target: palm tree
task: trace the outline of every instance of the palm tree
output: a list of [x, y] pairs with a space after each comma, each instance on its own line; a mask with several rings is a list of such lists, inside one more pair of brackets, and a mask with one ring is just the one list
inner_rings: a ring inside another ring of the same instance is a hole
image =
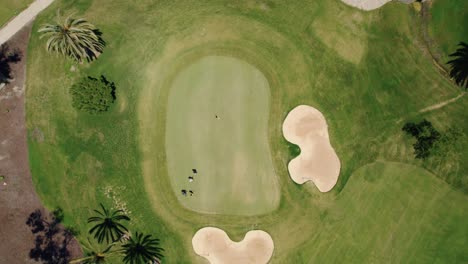
[[120, 221], [128, 221], [131, 219], [124, 214], [123, 210], [110, 211], [105, 208], [101, 203], [100, 205], [103, 211], [93, 210], [99, 215], [92, 217], [88, 218], [88, 223], [92, 223], [97, 222], [95, 226], [88, 231], [91, 235], [95, 232], [94, 236], [100, 244], [105, 239], [108, 245], [109, 241], [114, 242], [120, 239], [128, 230]]
[[87, 244], [82, 244], [82, 246], [85, 250], [87, 253], [84, 257], [70, 261], [70, 264], [80, 263], [81, 264], [100, 264], [109, 263], [108, 260], [112, 255], [120, 253], [117, 251], [119, 250], [111, 250], [115, 244], [115, 243], [108, 245], [104, 248], [101, 246], [91, 243], [91, 242], [88, 237], [87, 243], [88, 242]]
[[79, 62], [86, 60], [89, 61], [96, 59], [99, 54], [102, 53], [105, 43], [101, 37], [101, 33], [93, 25], [82, 18], [75, 19], [69, 16], [62, 22], [58, 21], [53, 24], [46, 24], [37, 31], [43, 34], [41, 37], [49, 37], [46, 46], [48, 52], [57, 52], [63, 55], [68, 56]]
[[141, 233], [136, 232], [135, 236], [130, 237], [128, 241], [122, 246], [122, 252], [124, 255], [123, 263], [130, 264], [143, 264], [152, 263], [156, 260], [159, 264], [159, 260], [163, 257], [162, 253], [163, 249], [159, 245], [159, 239], [153, 238], [149, 235], [145, 236]]
[[459, 45], [460, 47], [454, 53], [449, 55], [451, 57], [456, 57], [447, 63], [451, 66], [450, 75], [455, 81], [459, 86], [463, 87], [468, 88], [468, 44], [465, 43], [460, 41]]

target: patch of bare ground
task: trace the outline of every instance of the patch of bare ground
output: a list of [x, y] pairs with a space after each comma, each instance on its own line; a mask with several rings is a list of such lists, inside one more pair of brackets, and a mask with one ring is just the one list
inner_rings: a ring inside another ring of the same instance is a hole
[[[21, 60], [11, 65], [13, 80], [0, 90], [0, 197], [0, 237], [2, 241], [0, 245], [0, 263], [18, 264], [31, 263], [38, 263], [31, 258], [30, 254], [38, 254], [37, 241], [38, 233], [32, 234], [32, 226], [25, 224], [33, 212], [42, 212], [43, 215], [48, 215], [35, 191], [30, 172], [28, 159], [27, 136], [25, 121], [25, 79], [27, 46], [31, 30], [31, 23], [20, 31], [6, 43], [11, 50], [18, 51], [21, 56]], [[79, 257], [82, 253], [79, 245], [76, 240], [71, 237], [66, 241], [59, 237], [58, 253], [66, 255], [70, 258]], [[62, 225], [56, 224], [54, 231], [61, 236], [64, 230]], [[43, 262], [47, 263], [67, 263], [65, 262]], [[36, 136], [41, 132], [35, 131]]]

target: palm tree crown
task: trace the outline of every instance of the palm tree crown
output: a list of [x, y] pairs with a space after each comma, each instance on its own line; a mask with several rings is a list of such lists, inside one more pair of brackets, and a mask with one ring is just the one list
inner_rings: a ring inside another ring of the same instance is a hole
[[105, 238], [107, 244], [109, 241], [114, 242], [120, 239], [124, 233], [128, 231], [126, 227], [119, 222], [122, 221], [128, 221], [131, 219], [127, 216], [126, 216], [122, 210], [110, 211], [105, 208], [101, 203], [100, 205], [103, 211], [93, 210], [99, 215], [92, 217], [88, 218], [88, 223], [98, 222], [95, 226], [88, 231], [92, 235], [95, 231], [94, 237], [99, 241], [97, 242], [102, 243]]
[[62, 22], [58, 22], [54, 24], [46, 24], [37, 31], [44, 34], [41, 37], [48, 37], [46, 47], [49, 52], [56, 52], [70, 57], [77, 61], [81, 62], [85, 60], [90, 61], [94, 60], [103, 50], [105, 43], [100, 36], [100, 32], [92, 24], [81, 18], [76, 19], [69, 16]]
[[459, 45], [460, 47], [452, 54], [449, 56], [455, 58], [451, 60], [447, 63], [451, 66], [450, 75], [455, 81], [459, 86], [463, 87], [468, 88], [468, 44], [460, 41]]
[[130, 237], [128, 241], [122, 246], [122, 249], [124, 256], [123, 262], [127, 264], [142, 264], [153, 263], [154, 261], [158, 261], [163, 257], [162, 253], [163, 249], [159, 245], [159, 239], [153, 238], [149, 235], [145, 236], [141, 233], [136, 232], [135, 236]]

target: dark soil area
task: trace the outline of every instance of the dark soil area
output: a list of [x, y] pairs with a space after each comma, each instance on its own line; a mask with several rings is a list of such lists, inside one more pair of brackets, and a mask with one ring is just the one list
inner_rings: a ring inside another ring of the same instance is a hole
[[41, 260], [45, 263], [66, 263], [68, 259], [81, 256], [81, 250], [79, 245], [70, 233], [62, 227], [59, 220], [45, 210], [35, 190], [32, 180], [28, 161], [27, 134], [25, 122], [25, 84], [26, 54], [31, 28], [31, 24], [19, 31], [7, 44], [9, 49], [19, 53], [20, 61], [10, 64], [12, 81], [0, 90], [0, 234], [0, 263], [18, 264], [29, 263], [37, 263], [34, 258]]

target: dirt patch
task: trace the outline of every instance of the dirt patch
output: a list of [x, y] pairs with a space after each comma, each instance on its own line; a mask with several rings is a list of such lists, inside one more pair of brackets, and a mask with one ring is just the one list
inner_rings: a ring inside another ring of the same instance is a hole
[[[18, 49], [22, 55], [21, 61], [11, 66], [14, 79], [0, 91], [0, 123], [2, 128], [0, 135], [0, 175], [4, 176], [0, 184], [0, 236], [3, 241], [0, 245], [0, 263], [38, 263], [30, 258], [30, 252], [35, 246], [35, 236], [26, 222], [31, 213], [37, 210], [45, 211], [35, 191], [30, 172], [28, 158], [25, 119], [25, 107], [24, 103], [26, 51], [32, 25], [28, 25], [20, 31], [7, 43], [10, 48]], [[77, 257], [81, 255], [81, 250], [78, 243], [73, 239], [67, 247], [72, 257]], [[40, 140], [41, 136], [36, 135]]]
[[192, 244], [195, 252], [199, 255], [209, 260], [210, 264], [225, 264], [234, 263], [254, 264], [268, 263], [268, 262], [272, 255], [274, 247], [273, 240], [269, 234], [260, 230], [249, 231], [241, 242], [233, 242], [223, 230], [213, 227], [206, 227], [197, 231], [192, 240]]
[[324, 116], [316, 109], [312, 107], [304, 105], [300, 105], [293, 109], [287, 116], [283, 124], [283, 133], [285, 138], [290, 142], [298, 145], [301, 149], [300, 155], [294, 159], [288, 164], [288, 169], [291, 177], [297, 184], [302, 184], [308, 181], [312, 181], [321, 192], [328, 192], [335, 186], [340, 172], [340, 161], [329, 141], [328, 130], [327, 124]]

